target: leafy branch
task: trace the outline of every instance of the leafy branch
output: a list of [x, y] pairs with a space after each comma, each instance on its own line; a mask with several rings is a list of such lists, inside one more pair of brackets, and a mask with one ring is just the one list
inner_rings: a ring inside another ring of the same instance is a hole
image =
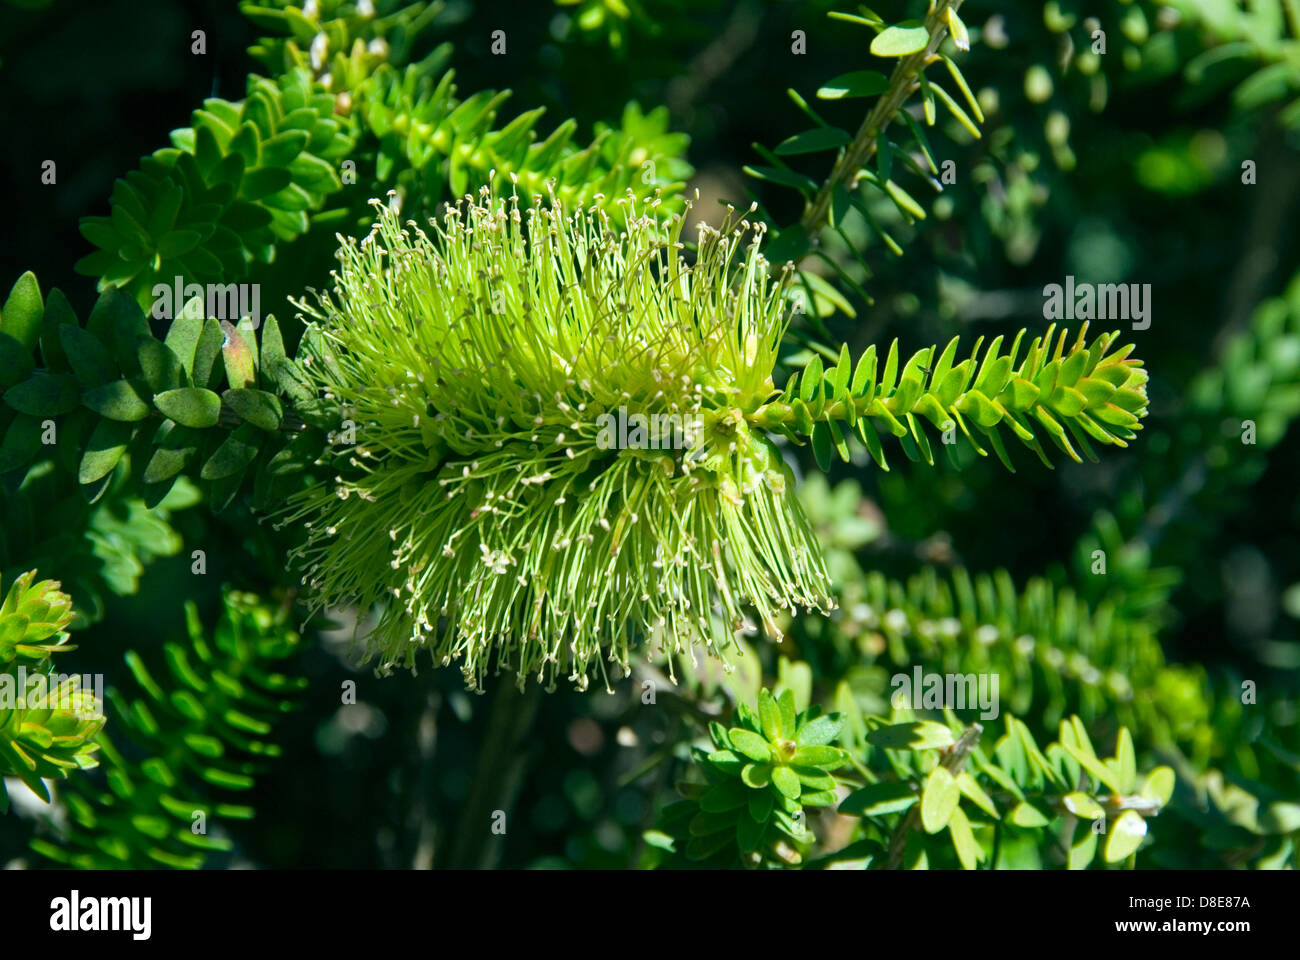
[[[918, 42], [923, 28], [926, 39], [923, 47], [901, 57], [891, 73], [887, 89], [874, 105], [850, 143], [838, 156], [832, 170], [801, 218], [800, 226], [810, 236], [822, 226], [834, 224], [828, 219], [834, 195], [839, 188], [852, 186], [878, 149], [881, 135], [896, 118], [914, 92], [920, 88], [926, 98], [928, 123], [933, 124], [933, 96], [938, 95], [975, 136], [979, 136], [978, 130], [941, 88], [926, 82], [923, 71], [938, 59], [944, 59], [964, 90], [965, 84], [951, 61], [938, 55], [939, 47], [951, 29], [958, 49], [969, 50], [969, 39], [957, 12], [963, 0], [938, 0], [932, 6], [921, 28], [887, 27], [872, 44], [872, 52], [897, 56], [896, 51], [912, 50]], [[968, 101], [978, 121], [984, 120], [977, 102], [973, 97]]]
[[1067, 351], [1067, 330], [1054, 337], [1055, 325], [1031, 342], [1023, 359], [1016, 365], [1024, 329], [1016, 337], [1008, 354], [1001, 354], [1002, 336], [994, 338], [980, 360], [981, 337], [966, 360], [954, 364], [958, 339], [954, 338], [937, 357], [935, 346], [917, 351], [900, 369], [898, 343], [894, 340], [880, 373], [875, 345], [868, 348], [854, 366], [846, 345], [842, 347], [837, 365], [828, 370], [816, 354], [801, 373], [792, 374], [782, 394], [748, 414], [750, 422], [765, 429], [779, 431], [798, 444], [810, 438], [820, 467], [828, 470], [833, 450], [846, 463], [850, 457], [844, 427], [853, 428], [880, 468], [889, 469], [873, 420], [901, 439], [910, 459], [934, 463], [929, 439], [917, 419], [923, 417], [944, 433], [950, 456], [958, 427], [979, 455], [988, 455], [976, 437], [985, 437], [1004, 464], [1014, 471], [997, 427], [1003, 425], [1050, 467], [1036, 430], [1043, 430], [1072, 460], [1081, 461], [1071, 437], [1089, 459], [1097, 459], [1089, 441], [1124, 447], [1136, 434], [1147, 411], [1146, 374], [1139, 360], [1129, 358], [1132, 345], [1110, 352], [1120, 334], [1103, 334], [1088, 344], [1085, 323]]
[[[940, 765], [931, 772], [926, 785], [927, 792], [934, 783], [936, 794], [950, 781], [955, 784], [963, 771], [969, 754], [978, 743], [984, 727], [977, 723], [966, 728], [954, 744], [945, 751]], [[901, 866], [905, 854], [908, 834], [921, 823], [923, 803], [912, 805], [895, 829], [890, 839], [885, 869], [896, 869]], [[946, 771], [947, 777], [940, 774], [939, 770]]]
[[[319, 403], [286, 353], [275, 317], [267, 316], [259, 336], [246, 317], [237, 326], [205, 316], [198, 297], [186, 304], [161, 340], [153, 336], [147, 319], [133, 298], [113, 289], [101, 295], [83, 327], [64, 296], [56, 289], [45, 302], [34, 275], [26, 273], [16, 283], [0, 317], [0, 428], [6, 429], [0, 447], [0, 473], [25, 468], [53, 444], [59, 460], [75, 472], [91, 503], [104, 494], [120, 461], [131, 452], [148, 506], [161, 502], [181, 474], [194, 472], [217, 510], [229, 503], [250, 471], [256, 479], [256, 499], [267, 503], [278, 482], [286, 483], [324, 448], [324, 433], [305, 428], [285, 433], [287, 400], [297, 401], [297, 414], [312, 419]], [[42, 367], [35, 366], [32, 354], [39, 343]]]
[[[657, 829], [646, 834], [657, 863], [708, 866], [794, 867], [867, 866], [920, 868], [951, 859], [968, 871], [991, 859], [995, 866], [1045, 866], [1054, 861], [1074, 869], [1088, 868], [1100, 851], [1105, 862], [1130, 864], [1147, 835], [1147, 818], [1158, 815], [1171, 800], [1175, 779], [1172, 769], [1159, 766], [1140, 778], [1131, 734], [1121, 727], [1112, 758], [1100, 759], [1083, 724], [1076, 716], [1060, 721], [1058, 740], [1041, 750], [1025, 723], [1008, 715], [1005, 732], [987, 753], [981, 746], [982, 726], [965, 726], [949, 713], [946, 723], [914, 719], [907, 709], [895, 709], [891, 716], [855, 717], [868, 730], [865, 741], [849, 751], [845, 714], [824, 714], [816, 704], [796, 714], [795, 694], [788, 687], [776, 695], [760, 688], [756, 711], [743, 702], [736, 704], [735, 726], [709, 723], [710, 750], [694, 749], [691, 776], [678, 786], [685, 799], [664, 808]], [[819, 857], [807, 859], [820, 843], [806, 822], [815, 808], [829, 807], [860, 822], [848, 836], [822, 841]], [[850, 767], [867, 780], [865, 786], [843, 771]]]
[[688, 138], [668, 132], [666, 108], [645, 113], [630, 103], [619, 127], [600, 126], [588, 146], [574, 144], [576, 121], [566, 121], [541, 142], [536, 128], [544, 110], [528, 111], [496, 130], [497, 111], [511, 93], [485, 90], [461, 101], [445, 65], [451, 49], [445, 44], [417, 63], [402, 67], [414, 37], [433, 20], [422, 5], [375, 20], [344, 13], [339, 4], [312, 5], [312, 11], [286, 5], [281, 10], [245, 3], [241, 8], [261, 26], [281, 26], [290, 38], [264, 40], [251, 51], [281, 73], [269, 78], [251, 75], [243, 102], [209, 98], [187, 126], [171, 132], [172, 146], [155, 152], [115, 185], [108, 216], [82, 218], [81, 231], [99, 249], [78, 261], [77, 271], [97, 278], [100, 291], [123, 287], [147, 310], [157, 281], [232, 282], [275, 260], [279, 249], [316, 227], [365, 225], [370, 219], [369, 199], [396, 186], [408, 211], [431, 210], [448, 195], [457, 198], [487, 182], [492, 171], [504, 178], [514, 175], [524, 196], [541, 196], [552, 187], [566, 204], [604, 203], [610, 211], [628, 190], [643, 200], [658, 194], [671, 205], [692, 170], [681, 157]]
[[62, 796], [70, 815], [67, 826], [58, 830], [57, 840], [37, 838], [32, 849], [58, 863], [79, 868], [198, 868], [210, 852], [231, 850], [230, 837], [210, 832], [222, 820], [250, 819], [255, 813], [251, 807], [214, 798], [214, 792], [246, 791], [254, 785], [256, 774], [281, 751], [271, 738], [277, 722], [290, 710], [307, 680], [281, 672], [281, 664], [296, 653], [302, 641], [288, 626], [289, 607], [264, 605], [255, 596], [229, 591], [223, 595], [223, 613], [210, 632], [204, 630], [194, 604], [186, 604], [187, 641], [164, 644], [167, 679], [160, 683], [139, 652], [130, 649], [124, 656], [141, 695], [132, 697], [113, 689], [106, 694], [116, 723], [126, 732], [130, 746], [99, 735], [105, 770], [103, 786], [85, 780], [71, 784]]
[[[871, 272], [859, 248], [844, 231], [845, 220], [852, 209], [896, 256], [903, 251], [871, 210], [869, 187], [887, 199], [908, 224], [925, 218], [925, 208], [894, 179], [895, 162], [910, 169], [937, 190], [939, 168], [924, 131], [905, 108], [915, 92], [921, 91], [924, 121], [931, 127], [936, 123], [936, 100], [974, 137], [980, 137], [981, 109], [956, 63], [938, 49], [949, 35], [959, 50], [969, 50], [969, 35], [957, 12], [962, 0], [932, 0], [926, 20], [889, 25], [869, 11], [861, 15], [832, 12], [831, 18], [865, 25], [877, 32], [870, 51], [881, 57], [898, 58], [890, 77], [871, 70], [851, 72], [828, 81], [816, 94], [823, 100], [878, 97], [853, 136], [825, 120], [799, 95], [790, 90], [792, 100], [816, 125], [785, 140], [771, 151], [755, 143], [755, 148], [770, 166], [744, 168], [751, 176], [796, 190], [806, 202], [799, 221], [777, 232], [768, 255], [776, 262], [788, 260], [798, 263], [812, 253], [869, 304], [871, 296], [822, 248], [821, 235], [827, 227], [839, 235], [870, 276]], [[839, 308], [851, 314], [853, 309], [818, 274], [802, 271], [799, 280], [815, 319]], [[785, 157], [836, 150], [833, 168], [820, 183], [789, 166]], [[926, 78], [926, 68], [942, 60], [969, 107], [971, 115], [939, 83]], [[924, 170], [908, 151], [889, 139], [888, 127], [900, 118], [907, 126], [911, 142], [928, 167]]]

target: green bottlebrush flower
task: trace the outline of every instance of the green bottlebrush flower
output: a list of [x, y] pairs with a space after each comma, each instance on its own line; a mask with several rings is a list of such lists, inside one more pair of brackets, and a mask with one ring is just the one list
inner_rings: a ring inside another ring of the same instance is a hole
[[733, 645], [751, 604], [774, 637], [777, 610], [830, 609], [829, 582], [813, 533], [794, 497], [792, 474], [767, 435], [750, 427], [749, 414], [777, 392], [771, 378], [785, 325], [786, 273], [773, 282], [759, 248], [763, 228], [741, 220], [718, 231], [702, 226], [694, 264], [682, 258], [683, 215], [664, 219], [626, 205], [625, 223], [596, 208], [568, 213], [554, 199], [525, 209], [483, 191], [479, 203], [468, 198], [426, 233], [406, 230], [383, 203], [370, 236], [342, 246], [334, 293], [303, 309], [315, 319], [301, 351], [307, 373], [343, 418], [331, 448], [345, 465], [330, 485], [307, 490], [289, 501], [280, 522], [303, 522], [308, 540], [297, 552], [318, 605], [384, 605], [366, 646], [386, 669], [427, 649], [439, 663], [457, 662], [476, 689], [493, 664], [553, 684], [560, 671], [585, 688], [589, 669], [607, 659], [630, 673], [630, 646], [643, 639], [673, 659], [699, 641], [714, 655]]

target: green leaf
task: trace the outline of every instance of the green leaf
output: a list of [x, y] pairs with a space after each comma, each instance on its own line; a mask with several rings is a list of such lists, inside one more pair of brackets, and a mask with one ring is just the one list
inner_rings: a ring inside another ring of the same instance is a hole
[[771, 765], [766, 763], [745, 765], [740, 774], [741, 781], [748, 787], [758, 789], [765, 787], [771, 782], [773, 769]]
[[707, 755], [707, 762], [714, 767], [733, 776], [739, 775], [746, 762], [729, 750], [720, 750]]
[[196, 387], [185, 387], [160, 393], [153, 398], [155, 406], [168, 418], [185, 427], [204, 429], [216, 426], [219, 421], [222, 402], [217, 394], [209, 390]]
[[805, 723], [798, 731], [795, 740], [800, 748], [830, 744], [838, 735], [844, 724], [844, 719], [833, 714], [818, 717]]
[[1271, 834], [1290, 834], [1300, 830], [1300, 803], [1279, 801], [1270, 803], [1258, 817], [1258, 824], [1261, 829]]
[[700, 809], [706, 812], [725, 812], [744, 806], [748, 803], [749, 790], [738, 781], [730, 780], [711, 788], [702, 795], [699, 802]]
[[274, 431], [278, 429], [282, 420], [282, 409], [279, 399], [271, 393], [251, 388], [227, 390], [222, 394], [222, 402], [229, 406], [241, 419], [265, 431]]
[[86, 386], [97, 386], [112, 381], [116, 375], [116, 367], [109, 351], [99, 339], [89, 332], [73, 324], [63, 324], [58, 331], [58, 336], [65, 355], [77, 379]]
[[132, 422], [142, 420], [150, 414], [150, 407], [141, 397], [136, 387], [130, 382], [124, 379], [119, 379], [87, 391], [82, 397], [83, 405], [107, 419], [126, 422]]
[[725, 729], [721, 724], [716, 721], [710, 721], [708, 727], [710, 738], [719, 751], [723, 751], [730, 750], [731, 745]]
[[921, 820], [923, 828], [929, 833], [937, 833], [947, 825], [957, 807], [960, 797], [960, 791], [952, 774], [945, 767], [939, 766], [932, 770], [927, 779], [921, 800]]
[[292, 176], [288, 169], [269, 167], [246, 172], [240, 184], [240, 198], [249, 201], [259, 200], [288, 186], [292, 180]]
[[905, 783], [897, 782], [882, 782], [869, 785], [851, 794], [839, 804], [838, 811], [842, 814], [864, 816], [881, 816], [906, 810], [916, 803], [919, 799], [914, 790]]
[[1082, 829], [1082, 836], [1072, 844], [1067, 860], [1067, 868], [1073, 870], [1085, 870], [1095, 857], [1098, 835], [1092, 831], [1091, 825], [1085, 824]]
[[62, 369], [66, 366], [66, 359], [60, 343], [58, 333], [61, 327], [65, 325], [77, 326], [79, 322], [75, 313], [65, 295], [56, 288], [51, 290], [45, 304], [40, 341], [41, 351], [48, 367]]
[[1171, 767], [1165, 766], [1159, 766], [1148, 773], [1140, 790], [1140, 795], [1145, 798], [1159, 800], [1162, 806], [1167, 804], [1172, 796], [1175, 784], [1175, 774]]
[[151, 335], [149, 325], [135, 299], [122, 289], [113, 289], [105, 292], [98, 298], [88, 318], [86, 329], [112, 351], [119, 369], [129, 376], [138, 372], [137, 352], [136, 347], [138, 337]]
[[251, 346], [245, 340], [238, 329], [227, 321], [220, 321], [220, 329], [224, 335], [221, 350], [228, 381], [232, 389], [239, 389], [254, 385], [256, 381], [255, 361]]
[[238, 155], [242, 158], [244, 168], [251, 168], [258, 164], [260, 157], [260, 137], [255, 125], [250, 122], [244, 122], [238, 129], [227, 145], [227, 151], [229, 155]]
[[1113, 764], [1107, 763], [1115, 773], [1120, 794], [1128, 794], [1134, 790], [1136, 781], [1136, 761], [1133, 740], [1127, 728], [1121, 727], [1118, 737], [1116, 748], [1116, 755]]
[[1098, 760], [1091, 750], [1090, 744], [1086, 750], [1073, 743], [1067, 742], [1062, 738], [1061, 744], [1069, 755], [1075, 759], [1082, 767], [1100, 783], [1110, 787], [1112, 791], [1119, 793], [1124, 792], [1119, 789], [1117, 778], [1111, 770]]
[[771, 761], [771, 750], [767, 741], [757, 733], [741, 728], [731, 728], [728, 732], [729, 738], [734, 749], [760, 764]]
[[958, 86], [971, 109], [976, 121], [982, 123], [985, 119], [984, 115], [977, 99], [959, 68], [948, 56], [941, 57], [954, 81]]
[[256, 428], [244, 424], [231, 434], [216, 450], [203, 466], [200, 475], [204, 480], [216, 480], [236, 475], [246, 468], [257, 455], [261, 434]]
[[828, 422], [823, 420], [819, 420], [814, 424], [811, 436], [811, 443], [817, 465], [824, 473], [829, 471], [832, 461], [832, 438]]
[[924, 208], [905, 190], [892, 180], [885, 180], [882, 187], [902, 212], [917, 220], [925, 220], [926, 216]]
[[964, 870], [974, 870], [985, 855], [983, 850], [974, 838], [969, 821], [964, 812], [958, 807], [953, 810], [947, 825], [951, 839]]
[[[765, 166], [747, 166], [742, 169], [748, 174], [762, 180], [793, 188], [809, 197], [815, 194], [818, 186], [811, 178], [791, 170]], [[773, 254], [772, 262], [781, 262], [782, 259]]]
[[829, 430], [830, 438], [836, 452], [843, 462], [849, 462], [851, 458], [848, 443], [838, 423], [832, 419], [825, 422]]
[[760, 722], [764, 736], [770, 741], [782, 739], [785, 735], [781, 721], [780, 713], [775, 701], [768, 689], [761, 688], [758, 695], [758, 707]]
[[935, 83], [931, 83], [929, 87], [948, 109], [951, 115], [976, 139], [980, 139], [982, 135], [978, 127], [944, 88]]
[[195, 347], [193, 367], [191, 374], [195, 387], [206, 387], [219, 383], [220, 373], [214, 372], [215, 360], [221, 352], [224, 341], [224, 336], [221, 325], [216, 319], [206, 318]]
[[160, 446], [155, 450], [148, 463], [142, 476], [144, 483], [149, 484], [161, 483], [171, 479], [183, 469], [188, 461], [197, 452], [197, 440], [187, 444], [183, 442], [188, 433], [177, 436], [178, 432], [188, 430], [183, 427], [176, 427], [167, 438], [168, 446]]
[[737, 845], [742, 852], [749, 852], [755, 850], [761, 844], [766, 828], [766, 822], [757, 821], [750, 817], [742, 816], [737, 819], [736, 826], [736, 833]]
[[788, 138], [777, 145], [774, 152], [779, 156], [786, 156], [817, 152], [843, 147], [852, 141], [851, 135], [842, 129], [831, 127], [817, 127]]
[[916, 21], [907, 21], [900, 24], [888, 27], [874, 38], [869, 51], [874, 55], [884, 57], [900, 57], [918, 53], [926, 49], [930, 39], [929, 34], [924, 25]]
[[982, 810], [996, 819], [999, 815], [996, 806], [990, 796], [982, 789], [969, 772], [963, 771], [955, 778], [961, 793], [972, 801]]
[[202, 240], [202, 234], [193, 230], [178, 230], [167, 233], [158, 243], [157, 254], [160, 258], [169, 259], [180, 257], [197, 247]]
[[77, 407], [79, 395], [78, 383], [72, 376], [61, 374], [48, 374], [36, 372], [32, 377], [10, 388], [4, 395], [5, 403], [19, 412], [38, 418], [53, 417], [68, 413]]
[[701, 812], [692, 819], [688, 827], [689, 832], [694, 836], [708, 836], [723, 830], [731, 828], [734, 824], [735, 819], [733, 815]]
[[954, 8], [950, 6], [946, 11], [946, 17], [950, 34], [957, 48], [962, 51], [968, 51], [970, 47], [969, 35], [966, 26], [959, 16]]
[[[280, 329], [274, 315], [268, 315], [264, 322], [261, 334], [261, 366], [264, 377], [268, 377], [282, 392], [289, 393], [294, 386], [292, 374], [292, 363], [287, 358]], [[286, 387], [285, 380], [290, 380], [290, 385]]]
[[297, 158], [308, 146], [309, 136], [305, 131], [288, 129], [261, 142], [262, 163], [269, 167], [286, 167]]
[[798, 777], [791, 768], [784, 766], [777, 766], [772, 769], [771, 782], [783, 796], [791, 800], [797, 800], [802, 792], [802, 788]]
[[840, 75], [827, 82], [817, 92], [817, 96], [821, 99], [833, 100], [837, 99], [875, 96], [885, 92], [889, 85], [887, 77], [879, 71], [863, 70]]
[[29, 351], [35, 346], [40, 330], [44, 307], [39, 285], [34, 273], [27, 271], [20, 276], [11, 289], [4, 305], [0, 310], [0, 330], [21, 344]]
[[1062, 798], [1062, 802], [1066, 809], [1081, 819], [1094, 820], [1104, 816], [1104, 811], [1096, 801], [1086, 793], [1076, 791], [1068, 794]]
[[846, 765], [849, 755], [841, 749], [829, 746], [806, 746], [798, 749], [792, 762], [798, 765], [831, 769], [836, 769]]
[[0, 332], [0, 387], [7, 388], [28, 378], [34, 370], [34, 362], [31, 350], [7, 334]]
[[797, 717], [794, 690], [786, 688], [775, 698], [780, 712], [783, 731], [795, 731], [797, 727]]
[[86, 445], [86, 449], [79, 466], [79, 482], [84, 485], [91, 484], [101, 479], [113, 470], [125, 452], [135, 430], [131, 423], [101, 418], [93, 431]]
[[821, 385], [824, 374], [824, 367], [820, 355], [814, 355], [803, 372], [800, 382], [799, 398], [815, 410], [822, 397]]
[[1104, 860], [1109, 863], [1115, 863], [1124, 860], [1138, 849], [1147, 833], [1147, 823], [1135, 810], [1126, 810], [1112, 824], [1104, 849]]
[[1016, 411], [1026, 411], [1037, 402], [1040, 392], [1038, 388], [1031, 382], [1019, 377], [1014, 377], [998, 397], [999, 401], [1005, 406]]
[[1021, 802], [1012, 810], [1007, 819], [1014, 826], [1030, 829], [1046, 826], [1050, 821], [1035, 807], [1027, 802]]
[[[798, 801], [805, 806], [833, 806], [839, 797], [834, 790], [812, 790], [804, 789]], [[806, 783], [805, 779], [801, 777], [801, 783]]]
[[789, 261], [798, 261], [810, 248], [807, 232], [803, 225], [796, 223], [785, 228], [772, 235], [766, 251], [769, 261], [774, 264], [780, 264]]
[[955, 741], [951, 730], [945, 725], [928, 721], [913, 721], [879, 728], [870, 732], [867, 737], [868, 741], [874, 745], [891, 749], [909, 749], [916, 750], [946, 748], [953, 745]]
[[162, 341], [151, 338], [141, 342], [139, 349], [139, 360], [142, 373], [152, 392], [157, 393], [180, 387], [182, 368], [180, 361]]
[[23, 414], [17, 414], [13, 419], [0, 442], [0, 474], [27, 466], [35, 457], [41, 446], [42, 422], [37, 418]]
[[798, 766], [792, 766], [791, 768], [799, 780], [803, 788], [811, 791], [822, 792], [834, 792], [838, 782], [834, 777], [815, 768]]
[[163, 342], [179, 360], [186, 374], [192, 376], [196, 349], [204, 324], [204, 318], [200, 309], [193, 308], [187, 303], [180, 315], [171, 325]]

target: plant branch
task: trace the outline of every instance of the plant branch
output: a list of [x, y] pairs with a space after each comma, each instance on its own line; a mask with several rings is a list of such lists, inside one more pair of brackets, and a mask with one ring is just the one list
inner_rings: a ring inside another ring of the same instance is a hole
[[[962, 770], [969, 755], [978, 743], [983, 730], [982, 725], [975, 723], [965, 729], [955, 744], [947, 750], [947, 754], [942, 762], [942, 766], [955, 776]], [[905, 851], [907, 835], [914, 827], [919, 819], [920, 802], [913, 805], [896, 829], [890, 841], [889, 855], [884, 869], [897, 869], [901, 866]]]
[[829, 176], [805, 211], [800, 223], [810, 240], [826, 220], [836, 186], [842, 184], [849, 185], [876, 152], [879, 135], [893, 120], [919, 85], [918, 74], [934, 60], [937, 49], [947, 35], [946, 12], [950, 8], [956, 11], [963, 0], [937, 0], [924, 21], [931, 40], [924, 49], [900, 59], [890, 77], [889, 87], [876, 102], [851, 142], [839, 157]]

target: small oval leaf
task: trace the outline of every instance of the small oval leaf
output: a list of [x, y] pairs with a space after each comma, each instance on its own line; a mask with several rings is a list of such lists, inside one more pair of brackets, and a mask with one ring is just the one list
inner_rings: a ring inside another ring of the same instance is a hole
[[929, 43], [930, 37], [924, 25], [916, 21], [909, 21], [886, 28], [871, 42], [870, 51], [873, 55], [884, 57], [903, 57], [923, 51]]

